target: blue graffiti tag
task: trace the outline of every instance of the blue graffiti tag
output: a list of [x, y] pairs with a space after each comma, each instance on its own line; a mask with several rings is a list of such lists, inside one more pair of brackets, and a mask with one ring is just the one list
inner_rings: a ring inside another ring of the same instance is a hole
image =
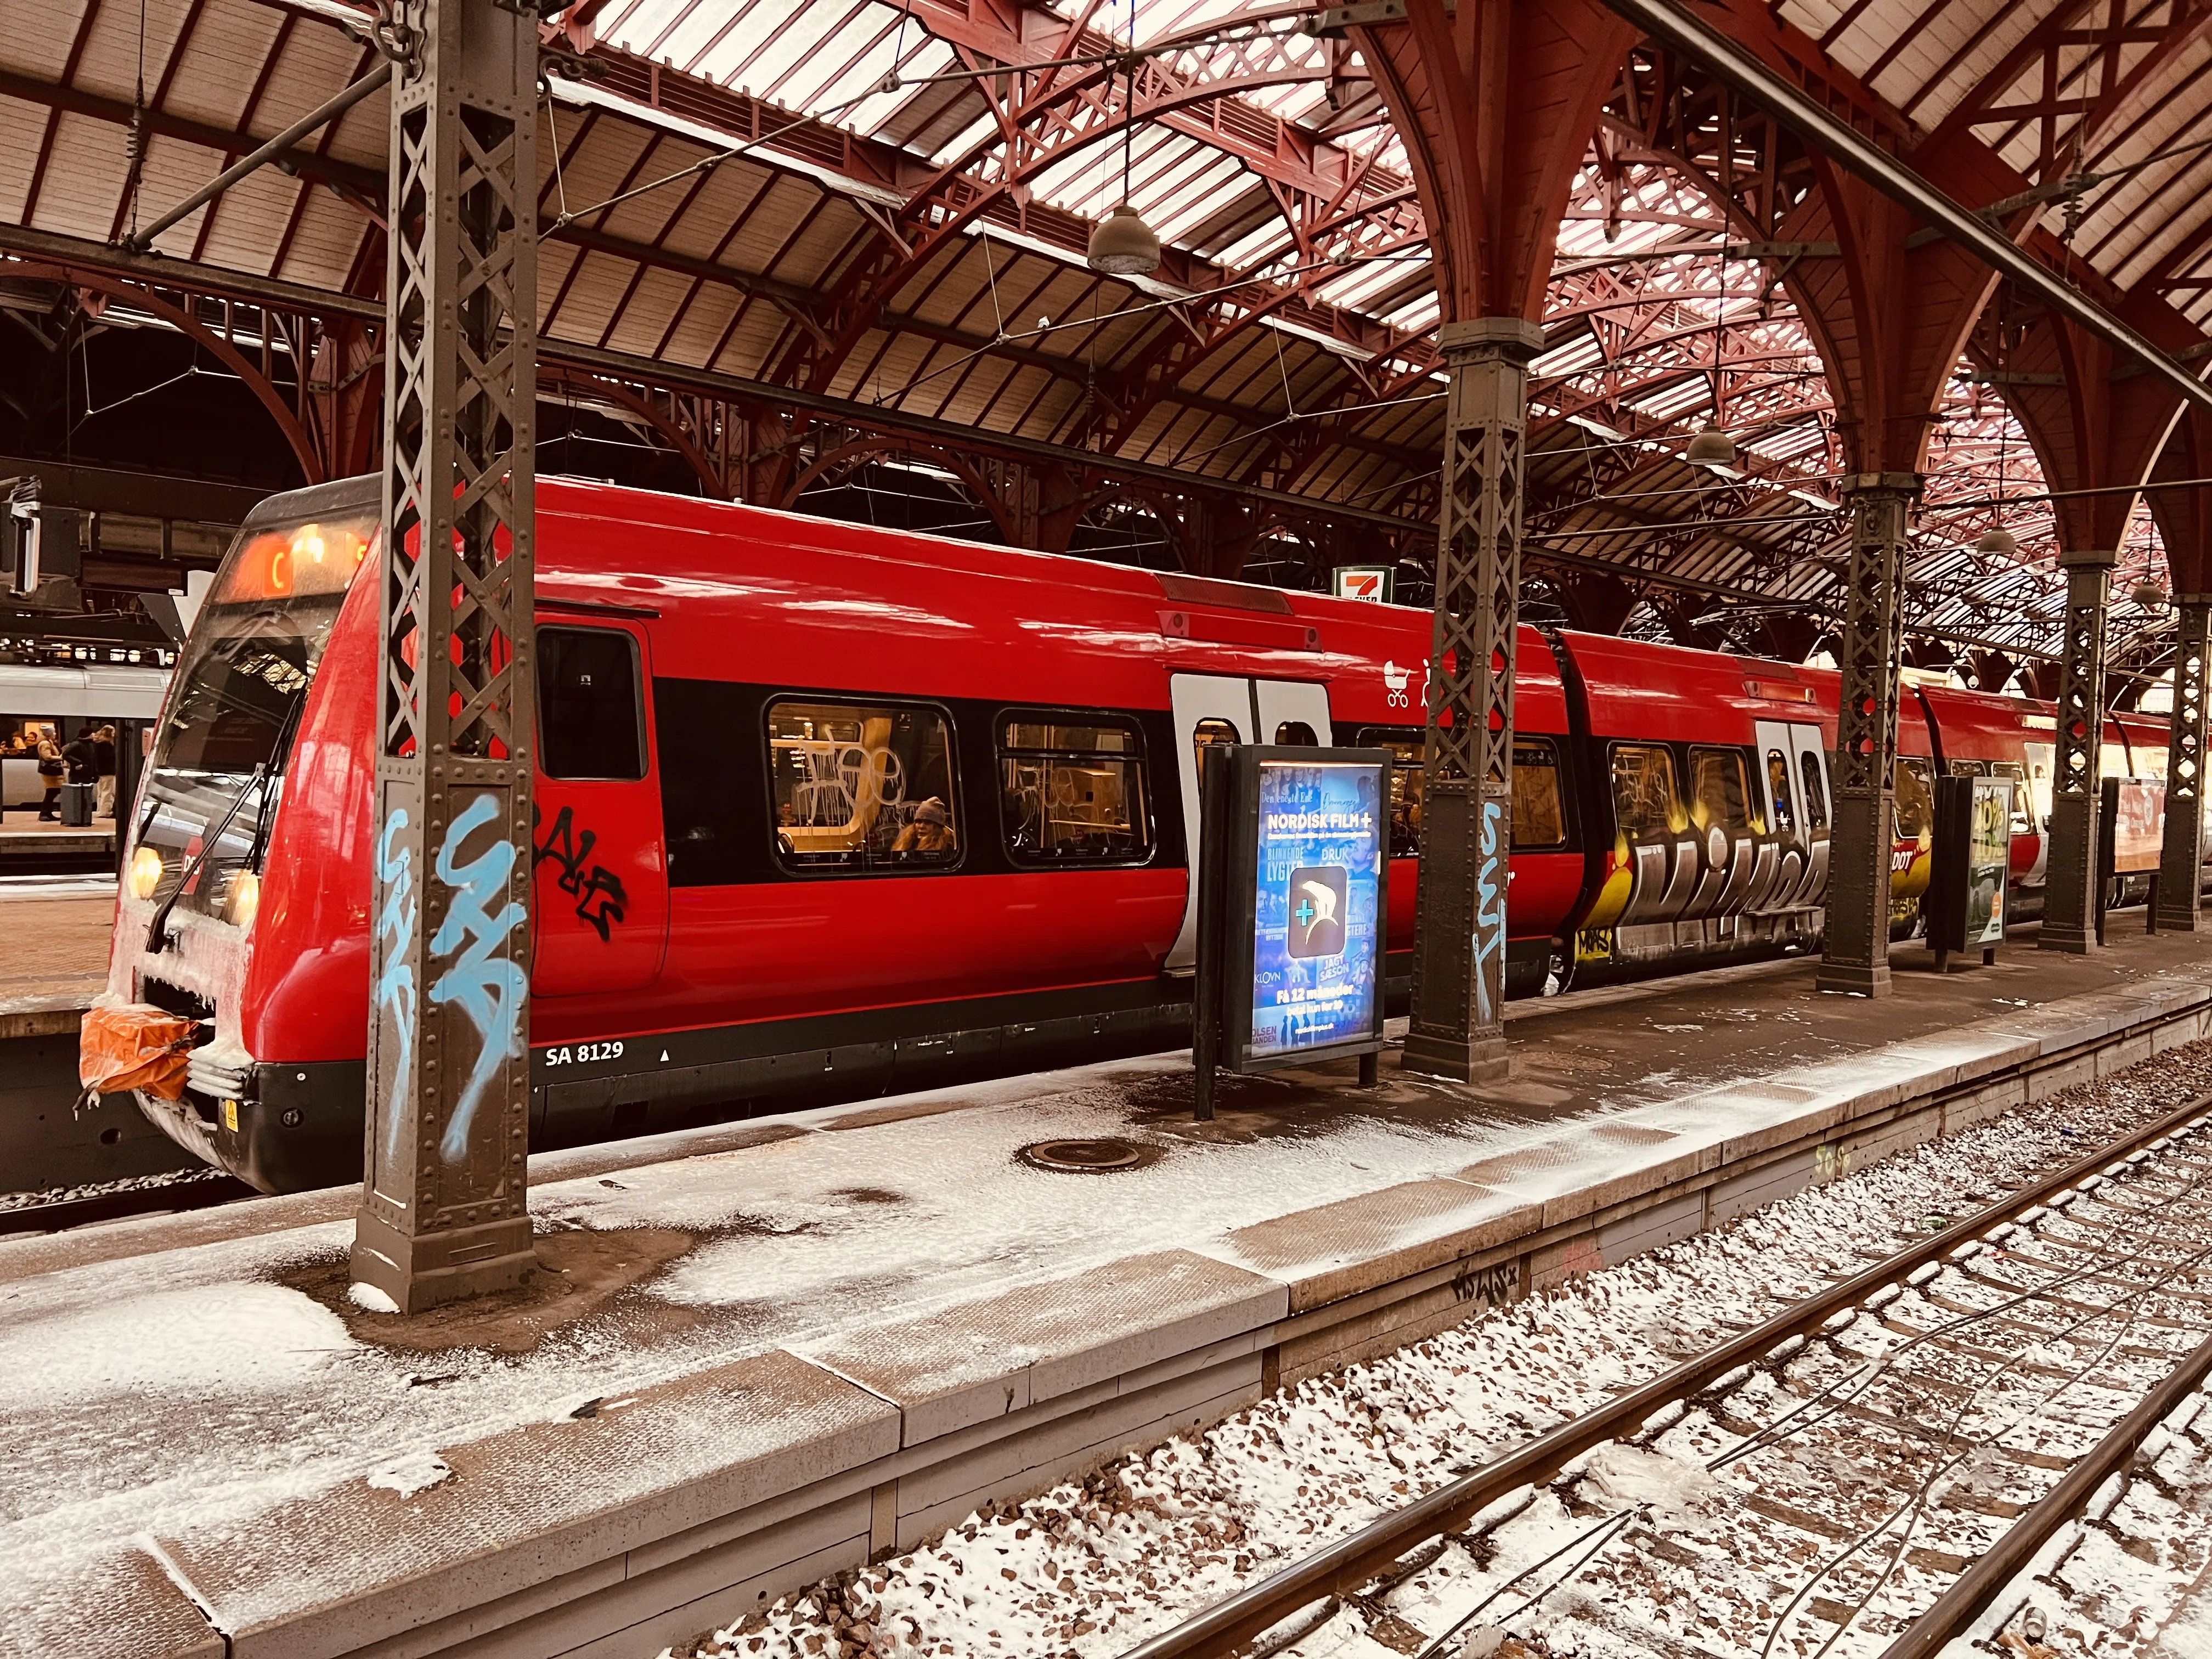
[[1499, 1000], [1492, 995], [1493, 974], [1504, 950], [1505, 926], [1504, 866], [1500, 853], [1501, 805], [1497, 800], [1482, 800], [1474, 937], [1474, 988], [1477, 1024], [1487, 1025], [1498, 1017], [1494, 1011]]
[[498, 799], [489, 793], [481, 794], [452, 822], [435, 859], [435, 873], [453, 892], [449, 909], [429, 945], [434, 956], [460, 955], [429, 989], [434, 1004], [458, 1003], [478, 1030], [483, 1044], [440, 1146], [447, 1164], [460, 1162], [467, 1154], [471, 1125], [483, 1094], [502, 1062], [524, 1053], [520, 1019], [528, 988], [524, 965], [493, 951], [526, 920], [525, 906], [511, 900], [494, 915], [486, 908], [507, 885], [516, 859], [515, 847], [505, 839], [496, 840], [469, 864], [456, 866], [455, 856], [469, 835], [497, 816]]
[[385, 893], [377, 933], [384, 951], [384, 965], [375, 988], [375, 1002], [380, 1016], [389, 1013], [397, 1034], [398, 1053], [394, 1066], [392, 1098], [387, 1109], [385, 1156], [387, 1163], [397, 1161], [410, 1083], [417, 1006], [415, 973], [410, 957], [418, 915], [412, 900], [411, 850], [393, 845], [410, 820], [404, 806], [392, 809], [376, 848], [376, 877]]

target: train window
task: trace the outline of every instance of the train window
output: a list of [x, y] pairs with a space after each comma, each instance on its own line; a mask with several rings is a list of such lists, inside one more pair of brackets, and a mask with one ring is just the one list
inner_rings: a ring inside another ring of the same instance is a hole
[[[1516, 848], [1538, 849], [1563, 847], [1568, 842], [1566, 819], [1556, 746], [1545, 738], [1516, 740], [1514, 763], [1512, 845]], [[1408, 858], [1418, 856], [1424, 801], [1424, 736], [1404, 728], [1366, 727], [1358, 733], [1359, 746], [1388, 749], [1394, 757], [1390, 779], [1390, 857]]]
[[1226, 719], [1209, 718], [1197, 721], [1194, 729], [1194, 763], [1202, 769], [1204, 762], [1204, 751], [1210, 747], [1237, 745], [1243, 741], [1236, 726]]
[[1954, 758], [1947, 762], [1946, 775], [1955, 777], [1984, 775], [1985, 772], [1984, 763], [1978, 760]]
[[2052, 810], [2053, 789], [2051, 774], [2055, 761], [2055, 747], [2051, 744], [2024, 740], [2022, 747], [2026, 758], [2026, 786], [2032, 823], [2039, 832], [2048, 832]]
[[1826, 782], [1824, 752], [1808, 750], [1800, 753], [1801, 772], [1803, 783], [1807, 834], [1808, 837], [1815, 836], [1829, 829], [1829, 818], [1826, 804]]
[[1691, 819], [1699, 830], [1717, 824], [1726, 830], [1742, 831], [1750, 828], [1750, 813], [1743, 759], [1740, 750], [1695, 745], [1689, 751], [1692, 782]]
[[2018, 762], [1996, 761], [1990, 763], [1990, 775], [2013, 779], [2011, 832], [2017, 836], [2035, 834], [2035, 824], [2029, 810], [2029, 801], [2024, 767]]
[[1320, 746], [1311, 726], [1304, 721], [1285, 721], [1278, 724], [1273, 741], [1277, 746]]
[[550, 779], [635, 781], [645, 775], [642, 712], [639, 696], [636, 644], [630, 635], [615, 629], [539, 628], [537, 635], [540, 768]]
[[1009, 856], [1017, 863], [1055, 866], [1143, 861], [1150, 845], [1140, 738], [1134, 726], [1115, 719], [1019, 714], [1006, 720], [1000, 729], [1000, 759], [1002, 820]]
[[730, 765], [702, 735], [740, 730], [753, 713], [747, 688], [720, 681], [656, 678], [653, 681], [658, 768], [671, 886], [680, 887], [725, 884], [753, 878], [745, 871], [757, 856], [761, 809], [757, 775]]
[[1765, 763], [1769, 789], [1772, 799], [1775, 833], [1793, 836], [1796, 832], [1796, 819], [1789, 763], [1781, 749], [1770, 748], [1766, 752]]
[[1512, 779], [1513, 812], [1511, 842], [1515, 848], [1556, 848], [1564, 844], [1567, 837], [1556, 751], [1550, 742], [1539, 739], [1516, 741]]
[[1917, 838], [1932, 829], [1933, 806], [1929, 763], [1922, 759], [1899, 757], [1894, 768], [1894, 835], [1900, 839]]
[[1679, 835], [1686, 830], [1689, 822], [1679, 797], [1672, 755], [1668, 749], [1657, 745], [1617, 744], [1613, 746], [1611, 767], [1612, 786], [1618, 827], [1631, 840], [1647, 836]]
[[1401, 728], [1366, 727], [1358, 733], [1358, 746], [1387, 749], [1394, 757], [1389, 785], [1389, 856], [1395, 859], [1418, 856], [1423, 801], [1423, 737]]
[[767, 712], [778, 854], [788, 866], [805, 871], [911, 871], [952, 865], [959, 857], [949, 720], [934, 708], [786, 699], [772, 703]]

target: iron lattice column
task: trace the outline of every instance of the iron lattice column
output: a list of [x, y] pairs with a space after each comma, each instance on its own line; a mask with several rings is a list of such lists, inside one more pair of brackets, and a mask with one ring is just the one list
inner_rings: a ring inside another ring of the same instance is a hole
[[1840, 702], [1832, 780], [1834, 799], [1822, 955], [1817, 981], [1821, 990], [1881, 997], [1890, 991], [1889, 920], [1894, 813], [1894, 776], [1901, 642], [1901, 595], [1908, 516], [1920, 493], [1922, 479], [1913, 473], [1861, 474], [1844, 481], [1842, 494], [1851, 515], [1852, 538], [1842, 648]]
[[374, 915], [366, 1178], [352, 1260], [354, 1279], [386, 1292], [405, 1312], [521, 1282], [534, 1268], [526, 1189], [533, 714], [536, 19], [484, 0], [423, 0], [392, 100], [380, 748], [375, 782]]
[[1513, 708], [1528, 363], [1542, 348], [1541, 329], [1521, 318], [1483, 318], [1443, 326], [1439, 343], [1450, 367], [1427, 715], [1412, 1019], [1402, 1061], [1406, 1068], [1468, 1082], [1505, 1073], [1504, 1023], [1508, 861], [1510, 844]]
[[2164, 827], [2156, 901], [2158, 926], [2162, 929], [2194, 932], [2200, 925], [2203, 835], [2203, 768], [2208, 734], [2206, 687], [2208, 636], [2212, 635], [2212, 594], [2176, 595], [2179, 609], [2177, 647], [2172, 666], [2172, 693]]
[[2096, 948], [2095, 906], [2098, 792], [2104, 711], [2105, 637], [2110, 576], [2117, 555], [2112, 550], [2062, 551], [2061, 562], [2067, 570], [2068, 596], [2057, 726], [2044, 917], [2037, 945], [2043, 949], [2085, 953]]

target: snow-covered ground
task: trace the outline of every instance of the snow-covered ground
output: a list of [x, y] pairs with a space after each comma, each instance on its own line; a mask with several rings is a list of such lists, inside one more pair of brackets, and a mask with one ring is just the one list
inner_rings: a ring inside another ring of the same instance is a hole
[[[1475, 1656], [1875, 1655], [1894, 1633], [1890, 1611], [1922, 1602], [2028, 1491], [2018, 1461], [1953, 1455], [1978, 1434], [2050, 1463], [2081, 1449], [2204, 1332], [2206, 1298], [2185, 1291], [2196, 1264], [2181, 1261], [2163, 1291], [2065, 1334], [2048, 1307], [1991, 1320], [2003, 1280], [2078, 1267], [2079, 1243], [2131, 1224], [2146, 1231], [2123, 1248], [2184, 1258], [2212, 1236], [2174, 1243], [2180, 1202], [2212, 1195], [2212, 1148], [2201, 1168], [2175, 1164], [2155, 1176], [2167, 1215], [2125, 1221], [2115, 1196], [1946, 1272], [1635, 1446], [1604, 1449], [1565, 1480], [1509, 1501], [1390, 1591], [1344, 1608], [1286, 1650], [1314, 1659], [1418, 1653], [1502, 1589], [1441, 1651]], [[1195, 1440], [1179, 1439], [1000, 1512], [976, 1515], [931, 1546], [787, 1598], [696, 1649], [718, 1656], [1110, 1655], [1609, 1396], [2010, 1189], [2212, 1088], [2212, 1043], [2202, 1043], [1753, 1213], [1726, 1229], [1578, 1279], [1563, 1291], [1483, 1315], [1429, 1341], [1269, 1398]], [[2203, 1441], [2179, 1432], [2068, 1560], [2047, 1607], [2054, 1654], [2212, 1655], [2212, 1608], [2184, 1607], [2191, 1583], [2204, 1598], [2212, 1479]], [[1704, 1467], [1747, 1432], [1917, 1332], [1977, 1308], [1986, 1316], [1960, 1336], [2025, 1354], [1996, 1378], [1936, 1343], [1911, 1384], [1885, 1373], [1848, 1414], [1715, 1471]], [[1897, 1479], [1919, 1496], [1909, 1538], [1897, 1523], [1815, 1579], [1813, 1573], [1891, 1507]], [[2031, 1323], [2045, 1332], [2027, 1347], [1986, 1334]], [[1867, 1414], [1935, 1430], [1933, 1442]], [[1863, 1595], [1875, 1616], [1839, 1622]]]

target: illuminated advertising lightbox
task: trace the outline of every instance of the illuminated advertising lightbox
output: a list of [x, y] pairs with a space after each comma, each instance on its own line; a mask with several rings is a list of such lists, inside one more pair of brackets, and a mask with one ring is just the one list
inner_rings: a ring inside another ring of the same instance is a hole
[[1389, 750], [1250, 746], [1236, 750], [1237, 859], [1230, 898], [1233, 946], [1229, 957], [1226, 1047], [1234, 1069], [1250, 1072], [1379, 1049], [1382, 1041], [1382, 970], [1388, 930], [1387, 848]]
[[1965, 928], [1965, 949], [1975, 949], [2002, 943], [2005, 933], [2005, 899], [2009, 866], [2014, 781], [2004, 777], [1974, 777], [1972, 781]]
[[2005, 776], [1952, 775], [1934, 779], [1935, 812], [1925, 909], [1927, 942], [1938, 954], [1939, 967], [1953, 953], [1987, 953], [2003, 942], [2007, 921], [2007, 895], [2017, 781]]
[[2117, 780], [2118, 787], [2112, 817], [2114, 843], [2113, 872], [2120, 874], [2154, 872], [2159, 869], [2163, 845], [2166, 791], [2164, 782], [2147, 778], [2127, 777]]

